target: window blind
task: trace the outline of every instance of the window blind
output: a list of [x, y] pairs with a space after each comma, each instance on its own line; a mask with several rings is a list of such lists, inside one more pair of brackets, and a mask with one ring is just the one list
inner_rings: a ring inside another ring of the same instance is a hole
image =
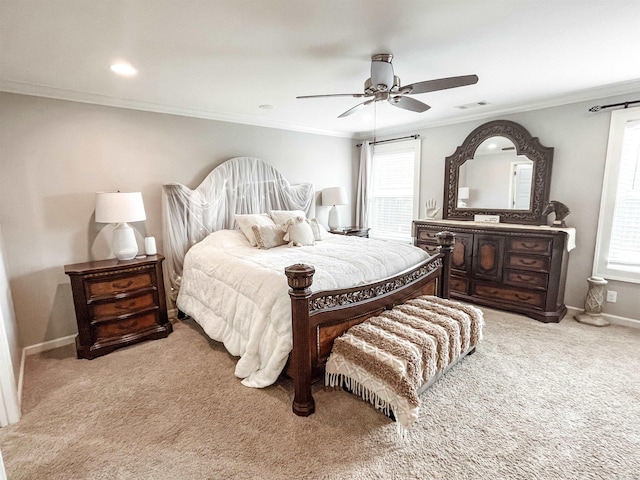
[[373, 155], [372, 168], [372, 191], [370, 197], [370, 215], [371, 237], [394, 240], [411, 242], [411, 228], [415, 208], [416, 162], [419, 162], [419, 150], [399, 145], [393, 146], [389, 145], [384, 148], [376, 148]]
[[640, 272], [640, 120], [626, 122], [624, 130], [619, 167], [619, 171], [616, 192], [608, 254], [607, 258], [608, 268], [636, 271]]

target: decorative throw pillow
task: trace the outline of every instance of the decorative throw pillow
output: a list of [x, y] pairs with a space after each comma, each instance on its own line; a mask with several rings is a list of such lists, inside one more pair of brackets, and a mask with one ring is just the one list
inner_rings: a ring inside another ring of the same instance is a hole
[[286, 232], [283, 238], [285, 242], [288, 242], [289, 246], [298, 246], [313, 245], [315, 244], [314, 235], [310, 225], [305, 220], [302, 216], [288, 220], [284, 225]]
[[253, 225], [252, 230], [256, 240], [257, 246], [261, 249], [268, 249], [285, 244], [284, 236], [285, 232], [283, 225], [277, 225]]
[[313, 218], [315, 219], [306, 219], [306, 221], [310, 226], [312, 230], [314, 236], [314, 240], [317, 241], [321, 241], [322, 239], [322, 233], [320, 225], [317, 221], [317, 219]]
[[260, 226], [265, 225], [275, 225], [273, 221], [269, 215], [265, 213], [261, 214], [236, 214], [235, 219], [240, 229], [247, 238], [252, 247], [258, 245], [251, 227], [254, 225]]
[[306, 218], [306, 214], [301, 210], [271, 210], [270, 213], [272, 219], [274, 223], [279, 224], [285, 224], [288, 220], [299, 217]]

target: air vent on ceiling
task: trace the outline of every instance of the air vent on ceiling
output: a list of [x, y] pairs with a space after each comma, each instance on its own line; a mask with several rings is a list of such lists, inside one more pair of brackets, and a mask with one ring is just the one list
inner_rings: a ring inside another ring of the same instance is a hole
[[486, 101], [478, 101], [480, 102], [475, 102], [457, 106], [454, 108], [463, 109], [469, 109], [487, 105], [490, 103]]

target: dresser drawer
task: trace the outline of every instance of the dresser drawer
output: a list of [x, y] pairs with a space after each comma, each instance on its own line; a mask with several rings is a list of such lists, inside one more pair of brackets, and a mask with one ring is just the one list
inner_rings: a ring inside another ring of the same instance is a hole
[[134, 291], [145, 287], [149, 287], [153, 285], [152, 277], [150, 271], [124, 277], [113, 277], [103, 281], [86, 283], [87, 293], [87, 298], [90, 299], [96, 297], [108, 295], [115, 295]]
[[153, 291], [142, 295], [132, 297], [124, 298], [112, 301], [102, 302], [93, 304], [93, 317], [96, 319], [100, 319], [106, 317], [115, 317], [134, 312], [150, 307], [156, 304], [156, 303]]
[[510, 238], [508, 242], [508, 251], [513, 252], [525, 253], [544, 254], [548, 255], [551, 254], [552, 246], [552, 238], [520, 237], [517, 238]]
[[425, 251], [431, 255], [434, 255], [438, 253], [438, 246], [437, 244], [433, 244], [421, 242], [417, 242], [417, 246]]
[[544, 273], [528, 271], [513, 270], [507, 269], [505, 272], [505, 277], [504, 281], [506, 284], [516, 286], [528, 288], [535, 288], [546, 289], [548, 281], [548, 275]]
[[109, 339], [122, 339], [123, 336], [130, 335], [134, 335], [148, 330], [157, 328], [160, 323], [157, 309], [122, 319], [106, 321], [96, 321], [92, 323], [93, 335], [96, 341], [103, 341]]
[[454, 276], [451, 276], [449, 286], [450, 284], [450, 290], [453, 291], [464, 294], [468, 294], [468, 286], [469, 280], [466, 278]]
[[543, 308], [546, 297], [545, 292], [527, 291], [520, 289], [489, 285], [488, 284], [476, 283], [472, 294], [489, 299], [503, 301], [520, 304], [524, 303], [539, 308]]
[[417, 240], [419, 240], [431, 242], [437, 245], [438, 244], [437, 237], [438, 231], [427, 230], [423, 229], [418, 229], [417, 236]]
[[509, 254], [507, 257], [506, 267], [510, 268], [526, 270], [545, 272], [549, 271], [550, 258], [545, 256], [522, 255], [516, 254]]

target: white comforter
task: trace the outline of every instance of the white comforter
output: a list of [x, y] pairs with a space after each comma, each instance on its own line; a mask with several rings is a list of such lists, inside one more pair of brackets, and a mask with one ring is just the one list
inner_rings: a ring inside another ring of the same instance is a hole
[[245, 386], [264, 387], [275, 382], [284, 367], [292, 347], [291, 308], [284, 268], [298, 262], [315, 266], [312, 291], [343, 288], [371, 282], [396, 274], [428, 258], [426, 253], [414, 246], [356, 237], [327, 234], [313, 246], [299, 247], [283, 246], [264, 251], [251, 246], [239, 230], [221, 230], [213, 233], [189, 250], [184, 261], [183, 277], [177, 302], [178, 307], [197, 321], [212, 339], [222, 342], [231, 354], [240, 357], [235, 372]]

